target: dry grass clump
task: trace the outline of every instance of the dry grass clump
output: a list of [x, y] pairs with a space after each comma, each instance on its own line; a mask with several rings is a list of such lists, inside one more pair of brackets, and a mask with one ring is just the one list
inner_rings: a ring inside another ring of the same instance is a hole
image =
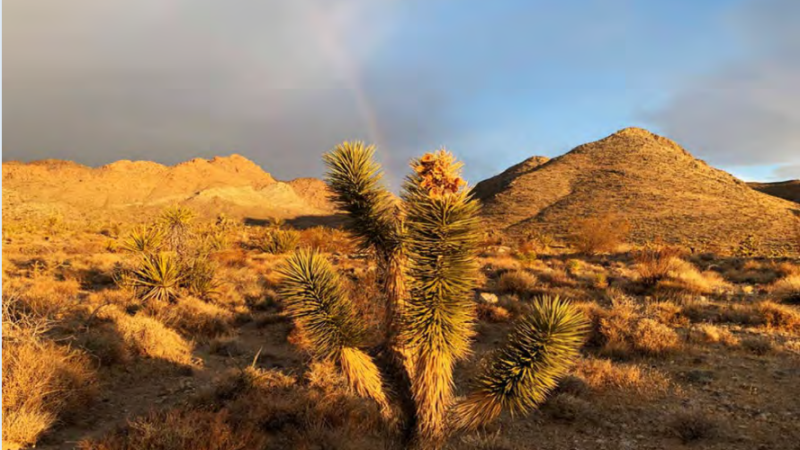
[[322, 226], [318, 226], [305, 229], [300, 231], [300, 237], [299, 242], [301, 247], [309, 247], [314, 248], [322, 252], [333, 253], [350, 254], [355, 251], [355, 245], [353, 241], [347, 233], [341, 230]]
[[45, 276], [41, 276], [33, 279], [26, 279], [12, 278], [3, 280], [3, 295], [4, 299], [11, 297], [17, 298], [18, 303], [17, 307], [23, 308], [27, 313], [35, 317], [52, 318], [57, 318], [72, 307], [80, 289], [80, 283], [73, 279], [61, 281]]
[[742, 348], [758, 355], [764, 355], [770, 353], [774, 347], [773, 341], [769, 337], [760, 335], [752, 335], [742, 338], [740, 343]]
[[674, 434], [681, 439], [684, 444], [713, 437], [716, 433], [719, 427], [718, 423], [715, 421], [709, 413], [697, 409], [693, 409], [688, 411], [682, 411], [675, 414], [668, 420], [668, 425]]
[[717, 344], [719, 343], [730, 347], [734, 347], [738, 346], [740, 342], [738, 338], [731, 333], [727, 328], [724, 328], [710, 324], [705, 323], [692, 327], [689, 331], [688, 337], [690, 341], [701, 343]]
[[499, 293], [512, 294], [520, 295], [521, 296], [530, 295], [537, 284], [538, 280], [536, 276], [529, 272], [524, 270], [514, 270], [503, 273], [496, 281], [496, 288]]
[[510, 321], [512, 318], [511, 312], [502, 306], [493, 305], [484, 303], [478, 303], [476, 306], [476, 312], [478, 319], [484, 321], [492, 323], [502, 323]]
[[634, 349], [645, 354], [652, 355], [661, 355], [673, 351], [679, 347], [679, 340], [675, 331], [671, 328], [652, 319], [646, 318], [639, 321], [636, 325], [631, 337]]
[[234, 313], [215, 304], [206, 302], [194, 297], [186, 297], [179, 299], [175, 305], [160, 306], [152, 305], [148, 308], [158, 320], [169, 327], [178, 331], [187, 336], [217, 337], [230, 331], [234, 320]]
[[640, 281], [647, 286], [654, 286], [669, 275], [675, 265], [674, 261], [679, 258], [682, 252], [678, 247], [665, 245], [656, 243], [648, 245], [641, 249], [633, 253], [633, 258], [636, 264], [635, 269], [639, 276]]
[[127, 347], [133, 354], [143, 357], [160, 359], [181, 365], [190, 365], [193, 346], [176, 332], [168, 328], [159, 321], [140, 312], [132, 316], [113, 306], [102, 310], [98, 314], [98, 318], [112, 321], [117, 332]]
[[281, 254], [289, 252], [296, 248], [300, 241], [300, 234], [296, 230], [290, 229], [268, 228], [256, 239], [255, 244], [261, 251], [272, 254]]
[[[618, 297], [610, 309], [605, 309], [597, 305], [584, 303], [577, 305], [592, 323], [592, 334], [589, 340], [590, 346], [599, 347], [602, 354], [619, 356], [623, 357], [635, 353], [654, 356], [661, 355], [676, 350], [680, 343], [677, 333], [670, 327], [650, 317], [643, 315], [639, 308], [630, 299], [623, 297]], [[662, 312], [655, 309], [656, 314]]]
[[662, 301], [648, 304], [645, 309], [646, 315], [653, 318], [662, 324], [674, 327], [682, 327], [689, 324], [689, 320], [683, 313], [683, 307], [670, 301]]
[[755, 307], [755, 310], [758, 315], [760, 320], [766, 328], [773, 330], [778, 330], [790, 332], [800, 332], [800, 311], [796, 308], [788, 305], [784, 305], [769, 301], [759, 302]]
[[630, 224], [622, 218], [614, 214], [608, 213], [602, 215], [589, 217], [577, 220], [574, 225], [573, 232], [571, 238], [573, 244], [579, 252], [592, 255], [600, 253], [613, 252], [622, 244], [626, 241], [630, 232]]
[[91, 361], [83, 354], [73, 349], [31, 336], [9, 336], [4, 330], [2, 366], [2, 431], [3, 447], [14, 445], [23, 446], [34, 445], [41, 436], [60, 420], [72, 413], [80, 412], [91, 399], [94, 391], [95, 374], [91, 369]]
[[662, 289], [673, 290], [697, 294], [709, 294], [717, 292], [729, 286], [718, 273], [711, 271], [700, 272], [694, 265], [687, 261], [677, 258], [673, 258], [670, 263], [671, 267], [667, 277], [658, 282], [657, 287]]
[[607, 359], [599, 359], [590, 358], [578, 360], [575, 369], [575, 376], [584, 381], [593, 391], [602, 392], [609, 390], [626, 390], [647, 396], [653, 396], [665, 393], [670, 388], [670, 381], [664, 374], [652, 369], [643, 368], [639, 365], [615, 363]]
[[800, 303], [800, 274], [793, 274], [780, 279], [773, 284], [770, 288], [771, 293], [783, 301], [793, 303]]

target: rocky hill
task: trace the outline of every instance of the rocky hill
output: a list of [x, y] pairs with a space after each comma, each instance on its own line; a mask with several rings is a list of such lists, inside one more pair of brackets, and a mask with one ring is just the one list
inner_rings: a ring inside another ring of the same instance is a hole
[[540, 158], [532, 158], [476, 185], [474, 192], [483, 202], [483, 211], [488, 227], [504, 230], [513, 236], [523, 236], [535, 229], [562, 237], [569, 236], [576, 218], [614, 213], [631, 223], [633, 241], [641, 242], [659, 238], [669, 241], [701, 246], [707, 244], [729, 246], [742, 241], [752, 235], [756, 241], [770, 248], [782, 248], [796, 232], [798, 205], [751, 189], [746, 183], [695, 158], [671, 140], [638, 128], [627, 128], [598, 141], [582, 145], [559, 157], [546, 161]]

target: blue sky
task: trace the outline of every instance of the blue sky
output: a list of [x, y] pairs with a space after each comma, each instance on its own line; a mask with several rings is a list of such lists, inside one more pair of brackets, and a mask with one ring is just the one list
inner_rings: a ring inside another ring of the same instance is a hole
[[402, 176], [407, 158], [444, 145], [467, 162], [466, 175], [474, 183], [532, 155], [554, 156], [628, 126], [641, 126], [675, 139], [695, 155], [746, 179], [800, 178], [800, 89], [793, 80], [800, 79], [800, 8], [795, 0], [587, 0], [583, 1], [367, 0], [261, 2], [197, 0], [76, 0], [72, 2], [8, 0], [5, 4], [4, 159], [63, 158], [98, 166], [118, 159], [150, 159], [165, 163], [236, 152], [251, 158], [279, 178], [321, 175], [320, 154], [341, 140], [357, 138], [377, 143], [393, 181]]

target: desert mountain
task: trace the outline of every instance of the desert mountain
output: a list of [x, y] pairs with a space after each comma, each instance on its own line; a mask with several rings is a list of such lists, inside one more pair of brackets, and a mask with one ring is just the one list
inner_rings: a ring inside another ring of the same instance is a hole
[[28, 215], [37, 211], [55, 211], [65, 214], [88, 214], [100, 212], [113, 215], [135, 214], [177, 203], [195, 207], [199, 211], [214, 214], [222, 212], [241, 217], [264, 218], [272, 217], [293, 218], [303, 216], [327, 216], [333, 212], [327, 200], [327, 189], [321, 180], [301, 179], [286, 183], [278, 181], [250, 160], [238, 155], [208, 159], [198, 158], [172, 166], [166, 166], [152, 162], [125, 160], [94, 168], [67, 161], [49, 160], [26, 163], [12, 162], [3, 164], [3, 216]]
[[765, 183], [752, 182], [748, 183], [752, 188], [764, 193], [795, 202], [800, 203], [800, 180], [789, 180], [789, 181]]
[[638, 128], [627, 128], [601, 140], [582, 145], [561, 156], [545, 162], [538, 158], [533, 158], [475, 186], [474, 193], [483, 203], [483, 212], [490, 227], [503, 230], [512, 235], [521, 236], [536, 230], [563, 237], [569, 235], [575, 220], [582, 217], [614, 213], [628, 220], [632, 229], [632, 240], [640, 242], [659, 238], [691, 245], [704, 244], [732, 245], [752, 235], [765, 246], [781, 248], [796, 231], [797, 204], [755, 191], [742, 181], [695, 158], [671, 140]]

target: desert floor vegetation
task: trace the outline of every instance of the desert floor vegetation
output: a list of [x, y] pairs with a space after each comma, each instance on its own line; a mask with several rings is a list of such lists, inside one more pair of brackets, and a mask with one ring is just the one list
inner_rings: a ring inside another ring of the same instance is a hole
[[[297, 229], [286, 223], [248, 224], [233, 218], [209, 219], [177, 209], [131, 220], [89, 225], [69, 216], [42, 224], [5, 224], [3, 252], [3, 448], [170, 449], [329, 448], [333, 449], [404, 448], [409, 439], [385, 410], [397, 405], [380, 397], [380, 385], [351, 382], [380, 359], [373, 344], [381, 342], [386, 323], [383, 312], [384, 274], [373, 249], [364, 248], [344, 229], [325, 227]], [[476, 317], [470, 352], [453, 361], [453, 402], [465, 402], [485, 370], [507, 370], [495, 357], [542, 297], [560, 297], [586, 318], [588, 329], [574, 364], [528, 415], [499, 414], [496, 420], [471, 431], [450, 431], [441, 446], [454, 449], [525, 448], [533, 441], [541, 449], [696, 448], [724, 449], [791, 448], [799, 438], [796, 421], [800, 366], [800, 307], [796, 298], [800, 262], [784, 257], [720, 255], [629, 244], [592, 252], [542, 235], [521, 239], [487, 239], [477, 244], [475, 283], [465, 296]], [[359, 337], [369, 351], [345, 354], [346, 366], [319, 359], [311, 324], [296, 320], [296, 309], [282, 289], [281, 268], [296, 249], [310, 249], [329, 265], [357, 318], [370, 333]]]

